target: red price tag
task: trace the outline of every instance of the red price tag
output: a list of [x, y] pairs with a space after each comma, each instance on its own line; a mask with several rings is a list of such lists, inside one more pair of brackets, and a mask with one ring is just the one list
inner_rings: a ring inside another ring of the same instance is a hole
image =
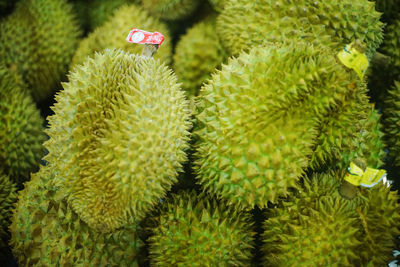
[[165, 38], [164, 37], [161, 33], [157, 32], [152, 33], [137, 29], [136, 30], [135, 28], [130, 31], [126, 40], [131, 43], [146, 44], [154, 44], [161, 45]]

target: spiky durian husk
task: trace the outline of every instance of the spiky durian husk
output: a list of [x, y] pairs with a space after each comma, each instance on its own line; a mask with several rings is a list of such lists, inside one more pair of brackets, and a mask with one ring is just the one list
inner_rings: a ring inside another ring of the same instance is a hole
[[17, 74], [9, 72], [4, 66], [0, 64], [0, 145], [0, 167], [14, 180], [20, 183], [29, 178], [30, 172], [34, 171], [38, 168], [40, 159], [44, 154], [44, 148], [42, 144], [45, 140], [45, 136], [43, 126], [43, 120], [30, 95]]
[[66, 0], [22, 0], [17, 3], [15, 11], [8, 17], [0, 23], [0, 60], [12, 71], [16, 70], [21, 76], [27, 84], [35, 101], [41, 100], [49, 96], [53, 91], [59, 81], [63, 78], [77, 46], [80, 30], [75, 19], [71, 4], [66, 2]]
[[248, 53], [243, 53], [236, 59], [231, 59], [228, 64], [215, 74], [210, 82], [204, 85], [199, 95], [196, 116], [197, 125], [194, 131], [196, 154], [195, 168], [197, 177], [205, 189], [244, 207], [251, 208], [255, 205], [263, 207], [270, 201], [276, 201], [277, 197], [286, 194], [288, 187], [293, 186], [308, 165], [316, 135], [315, 129], [319, 119], [327, 115], [329, 111], [344, 102], [350, 87], [359, 86], [359, 81], [354, 72], [350, 71], [336, 61], [336, 55], [329, 50], [299, 42], [283, 46], [270, 45], [266, 47], [256, 47]]
[[190, 192], [182, 191], [174, 195], [161, 206], [159, 213], [153, 220], [152, 236], [149, 239], [149, 249], [151, 265], [155, 266], [249, 266], [252, 256], [253, 238], [254, 234], [249, 213], [238, 211], [237, 207], [227, 206], [225, 202], [218, 202], [206, 195], [199, 196], [193, 191]]
[[374, 105], [370, 105], [367, 114], [367, 118], [362, 121], [362, 127], [359, 133], [360, 140], [356, 155], [353, 155], [353, 158], [359, 157], [360, 158], [364, 158], [368, 166], [374, 168], [380, 168], [383, 164], [384, 159], [386, 154], [384, 150], [384, 139], [383, 128], [381, 124], [381, 116], [378, 112], [374, 107]]
[[379, 115], [369, 103], [364, 83], [350, 90], [342, 105], [337, 108], [330, 111], [328, 115], [321, 120], [319, 137], [310, 164], [311, 169], [316, 170], [323, 168], [332, 168], [333, 165], [340, 168], [347, 168], [352, 160], [360, 156], [365, 159], [369, 167], [377, 168], [382, 165], [385, 154], [382, 140], [383, 135], [380, 129]]
[[158, 60], [124, 52], [120, 50], [107, 50], [102, 54], [96, 54], [94, 59], [89, 59], [82, 65], [76, 67], [69, 77], [70, 82], [63, 84], [64, 90], [56, 96], [56, 103], [53, 108], [55, 114], [48, 119], [51, 127], [47, 130], [50, 140], [44, 144], [50, 153], [44, 158], [58, 169], [60, 180], [56, 182], [63, 184], [73, 208], [79, 215], [81, 219], [99, 231], [108, 232], [125, 225], [132, 219], [142, 217], [177, 180], [177, 175], [186, 159], [185, 151], [188, 147], [190, 120], [190, 113], [187, 101], [177, 82], [176, 77], [169, 68]]
[[395, 81], [393, 87], [389, 90], [385, 100], [385, 105], [383, 111], [383, 121], [385, 136], [385, 142], [387, 146], [389, 151], [389, 155], [393, 161], [395, 166], [400, 166], [400, 82]]
[[125, 4], [133, 3], [137, 3], [140, 1], [136, 0], [92, 0], [88, 5], [88, 14], [90, 26], [91, 29], [95, 29], [98, 27], [102, 26], [105, 22], [111, 18], [115, 10], [116, 10], [121, 6]]
[[266, 41], [279, 42], [285, 39], [297, 40], [302, 39], [312, 43], [322, 43], [336, 50], [341, 49], [346, 45], [358, 39], [367, 44], [367, 53], [370, 57], [382, 41], [383, 37], [382, 31], [383, 23], [379, 21], [380, 13], [375, 11], [373, 2], [366, 0], [355, 0], [314, 1], [312, 0], [292, 1], [280, 0], [276, 1], [264, 0], [239, 0], [227, 2], [217, 21], [217, 32], [223, 45], [230, 53], [235, 55], [254, 46], [259, 45]]
[[400, 10], [400, 6], [398, 0], [376, 0], [375, 2], [376, 8], [376, 10], [383, 13], [382, 17], [385, 22], [390, 22], [397, 19], [400, 19], [400, 14], [399, 16]]
[[71, 69], [78, 64], [82, 64], [87, 57], [93, 57], [96, 52], [101, 52], [105, 49], [121, 49], [131, 53], [140, 54], [143, 48], [143, 45], [130, 43], [125, 40], [125, 38], [133, 27], [152, 32], [156, 31], [160, 32], [165, 36], [165, 40], [158, 50], [154, 57], [159, 59], [168, 64], [170, 63], [172, 55], [171, 48], [172, 50], [169, 32], [165, 24], [154, 18], [145, 10], [141, 7], [133, 4], [129, 5], [125, 5], [116, 10], [111, 18], [102, 26], [98, 28], [87, 36], [80, 44], [72, 60]]
[[73, 210], [67, 200], [67, 196], [64, 189], [54, 184], [59, 172], [54, 166], [50, 165], [42, 168], [39, 172], [32, 175], [32, 179], [26, 185], [25, 189], [20, 192], [16, 206], [13, 212], [12, 223], [10, 230], [12, 235], [10, 244], [15, 258], [21, 266], [138, 266], [138, 253], [142, 243], [138, 236], [136, 223], [129, 224], [108, 234], [101, 233], [93, 229], [83, 222]]
[[385, 55], [390, 57], [389, 66], [391, 66], [387, 69], [390, 73], [392, 80], [400, 76], [400, 48], [399, 50], [400, 44], [400, 20], [396, 20], [390, 25], [385, 29], [385, 38], [381, 47], [380, 46], [380, 51]]
[[11, 222], [10, 220], [11, 216], [11, 211], [13, 203], [17, 200], [17, 190], [16, 186], [8, 176], [4, 174], [4, 173], [0, 168], [0, 264], [3, 264], [3, 260], [4, 260], [9, 256], [8, 247], [8, 242], [10, 237], [9, 233], [8, 228]]
[[399, 233], [400, 206], [397, 202], [398, 198], [397, 194], [381, 183], [370, 189], [359, 189], [356, 198], [352, 200], [345, 199], [337, 192], [343, 173], [339, 172], [335, 174], [314, 175], [311, 179], [306, 178], [300, 190], [282, 202], [276, 207], [272, 208], [267, 211], [268, 218], [263, 225], [265, 230], [262, 236], [264, 241], [263, 250], [265, 254], [265, 266], [368, 266], [384, 266], [390, 261], [395, 239]]
[[197, 95], [203, 83], [212, 76], [210, 74], [228, 58], [218, 39], [215, 35], [215, 22], [212, 18], [194, 25], [186, 34], [182, 36], [176, 47], [176, 51], [174, 55], [174, 69], [182, 85], [183, 89], [187, 92], [189, 96], [193, 96]]
[[218, 12], [220, 12], [224, 9], [225, 3], [226, 5], [227, 0], [209, 0], [209, 1], [214, 9]]
[[169, 20], [177, 20], [186, 18], [194, 12], [198, 6], [200, 2], [199, 0], [142, 0], [142, 5], [153, 15], [162, 19]]

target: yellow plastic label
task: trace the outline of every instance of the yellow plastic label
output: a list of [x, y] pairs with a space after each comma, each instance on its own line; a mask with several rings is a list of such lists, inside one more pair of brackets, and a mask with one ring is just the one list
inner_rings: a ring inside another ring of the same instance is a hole
[[345, 46], [345, 48], [337, 54], [338, 57], [341, 62], [347, 67], [352, 69], [357, 73], [361, 80], [362, 79], [363, 79], [365, 73], [369, 65], [368, 59], [367, 58], [365, 54], [361, 53], [356, 49], [354, 44], [352, 43], [350, 44]]
[[367, 167], [365, 171], [362, 170], [362, 169], [352, 162], [351, 162], [349, 168], [348, 166], [348, 170], [347, 174], [344, 179], [355, 186], [372, 187], [378, 183], [385, 177], [386, 177], [386, 171], [382, 169], [380, 170]]

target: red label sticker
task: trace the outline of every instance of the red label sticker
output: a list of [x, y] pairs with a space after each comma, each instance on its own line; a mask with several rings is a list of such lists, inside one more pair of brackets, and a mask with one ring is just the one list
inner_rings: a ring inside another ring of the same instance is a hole
[[161, 33], [157, 32], [151, 33], [152, 32], [148, 32], [138, 29], [132, 29], [129, 33], [127, 38], [126, 40], [131, 43], [146, 44], [156, 44], [161, 45], [165, 38], [164, 37]]

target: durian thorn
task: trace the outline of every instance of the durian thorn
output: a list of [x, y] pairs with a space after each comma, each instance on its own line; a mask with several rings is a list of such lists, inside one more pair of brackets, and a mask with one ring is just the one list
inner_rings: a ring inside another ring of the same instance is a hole
[[368, 224], [365, 216], [362, 212], [361, 208], [359, 207], [356, 208], [357, 212], [358, 213], [362, 223], [364, 229], [368, 240], [372, 243], [369, 244], [374, 244], [375, 246], [375, 243], [373, 239], [370, 234], [369, 230], [368, 229]]
[[159, 47], [159, 44], [145, 44], [142, 51], [141, 55], [146, 57], [150, 57], [150, 58], [154, 56], [154, 55], [157, 51]]

